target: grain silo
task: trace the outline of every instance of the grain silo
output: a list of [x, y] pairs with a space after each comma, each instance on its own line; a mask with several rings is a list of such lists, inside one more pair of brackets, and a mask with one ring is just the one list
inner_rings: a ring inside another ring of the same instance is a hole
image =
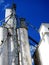
[[34, 57], [35, 65], [49, 65], [49, 23], [42, 23], [40, 28], [39, 31], [41, 38], [41, 39], [37, 48], [34, 54]]
[[[0, 65], [8, 65], [8, 55], [7, 42], [7, 28], [1, 27], [0, 28]], [[6, 59], [5, 60], [5, 58], [6, 58]]]
[[28, 35], [27, 28], [25, 24], [25, 19], [24, 18], [20, 18], [20, 28], [17, 29], [18, 38], [18, 42], [20, 43], [18, 43], [20, 47], [19, 46], [20, 51], [19, 49], [20, 53], [18, 54], [20, 54], [19, 58], [20, 56], [20, 65], [32, 65], [32, 62], [31, 57], [29, 44]]

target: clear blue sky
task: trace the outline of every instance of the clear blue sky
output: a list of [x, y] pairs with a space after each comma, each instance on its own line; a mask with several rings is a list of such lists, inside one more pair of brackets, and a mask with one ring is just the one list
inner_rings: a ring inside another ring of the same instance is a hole
[[[25, 21], [28, 22], [35, 26], [38, 30], [39, 28], [41, 23], [47, 22], [45, 23], [49, 22], [49, 0], [14, 0], [15, 3], [17, 8], [16, 11], [16, 15], [21, 16], [19, 17], [23, 17], [27, 20]], [[4, 18], [5, 17], [4, 15], [5, 13], [4, 12], [6, 11], [2, 11], [7, 7], [11, 7], [12, 1], [13, 0], [0, 0], [0, 20]], [[28, 27], [28, 35], [29, 35], [38, 42], [39, 42], [40, 38], [39, 33], [35, 31], [35, 30], [30, 27]], [[1, 22], [0, 24], [1, 26]]]

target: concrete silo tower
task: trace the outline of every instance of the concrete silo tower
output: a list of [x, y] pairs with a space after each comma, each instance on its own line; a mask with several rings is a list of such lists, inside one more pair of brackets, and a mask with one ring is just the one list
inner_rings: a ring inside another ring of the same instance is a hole
[[19, 48], [19, 62], [20, 60], [19, 64], [22, 65], [32, 65], [31, 57], [30, 53], [30, 49], [29, 44], [28, 35], [27, 28], [25, 24], [25, 19], [24, 18], [20, 18], [20, 28], [17, 29], [18, 39], [18, 43], [20, 47]]
[[8, 56], [7, 43], [7, 28], [1, 27], [0, 28], [0, 65], [8, 65]]
[[40, 35], [41, 39], [37, 48], [35, 52], [34, 57], [35, 65], [49, 65], [49, 23], [42, 23], [39, 30]]
[[[8, 37], [7, 35], [8, 39], [7, 38], [8, 45], [8, 65], [18, 65], [18, 55], [17, 48], [17, 44], [16, 40], [17, 42], [16, 37], [16, 24], [17, 20], [16, 22], [16, 16], [15, 18], [16, 10], [15, 12], [16, 8], [15, 4], [13, 4], [12, 8], [8, 9], [10, 8], [6, 9], [5, 16], [6, 20], [5, 18], [5, 22], [7, 22], [5, 26], [6, 28], [7, 26], [8, 32]], [[8, 18], [7, 19], [7, 17], [8, 17]]]

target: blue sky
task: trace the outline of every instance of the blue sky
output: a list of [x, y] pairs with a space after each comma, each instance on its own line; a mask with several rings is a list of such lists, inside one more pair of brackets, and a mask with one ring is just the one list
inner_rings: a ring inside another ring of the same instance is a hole
[[[47, 24], [49, 21], [49, 0], [14, 0], [14, 1], [16, 5], [16, 9], [17, 7], [16, 11], [16, 15], [18, 15], [19, 17], [23, 17], [27, 20], [25, 21], [28, 22], [35, 26], [38, 30], [41, 24], [42, 23], [46, 22]], [[0, 20], [3, 20], [1, 19], [5, 18], [5, 8], [10, 7], [11, 7], [12, 3], [12, 0], [0, 0]], [[28, 35], [29, 35], [38, 42], [39, 42], [40, 38], [39, 33], [33, 29], [29, 26], [28, 27]], [[1, 21], [0, 23], [1, 26]], [[33, 44], [35, 44], [34, 42]], [[32, 43], [32, 42], [31, 41], [31, 43]]]

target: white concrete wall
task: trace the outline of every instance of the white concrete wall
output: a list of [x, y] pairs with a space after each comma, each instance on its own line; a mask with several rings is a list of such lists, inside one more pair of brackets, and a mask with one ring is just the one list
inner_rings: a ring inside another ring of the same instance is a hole
[[[6, 9], [6, 11], [5, 11], [5, 17], [6, 19], [5, 19], [5, 23], [7, 21], [7, 24], [4, 26], [8, 28], [8, 31], [11, 34], [11, 36], [8, 35], [8, 40], [7, 40], [8, 43], [7, 45], [8, 45], [8, 65], [17, 65], [18, 64], [18, 62], [16, 62], [16, 58], [17, 58], [17, 61], [18, 61], [18, 58], [16, 56], [17, 55], [17, 52], [15, 52], [17, 50], [17, 42], [16, 42], [16, 18], [15, 18], [15, 15], [13, 16], [13, 14], [12, 13], [14, 13], [15, 11], [12, 11], [12, 9]], [[12, 14], [11, 19], [10, 16]], [[8, 18], [6, 18], [7, 16]], [[9, 17], [8, 16], [9, 16]], [[9, 18], [10, 18], [10, 19]], [[9, 19], [9, 20], [8, 19]], [[7, 20], [8, 20], [8, 21]], [[17, 63], [17, 64], [16, 63]]]
[[39, 54], [41, 63], [41, 65], [49, 65], [49, 24], [47, 23], [43, 23], [40, 28], [39, 31], [41, 38], [38, 49]]
[[[11, 15], [12, 13], [12, 9], [7, 9], [5, 10], [5, 17], [6, 19], [5, 19], [5, 22], [7, 22], [7, 24], [6, 24], [7, 27], [10, 27], [10, 26], [13, 27], [13, 18], [10, 18]], [[7, 16], [8, 18], [6, 18]], [[9, 21], [7, 22], [7, 20]], [[10, 18], [10, 19], [9, 18]], [[8, 19], [9, 19], [9, 20]]]
[[38, 49], [40, 57], [41, 65], [49, 65], [49, 34], [45, 34], [44, 39], [41, 40], [43, 41], [41, 41]]
[[20, 45], [20, 51], [22, 55], [21, 57], [22, 65], [32, 65], [31, 57], [29, 44], [28, 35], [27, 30], [24, 28], [19, 28], [18, 30], [18, 34]]
[[49, 28], [48, 30], [49, 26], [49, 24], [48, 23], [45, 23], [41, 24], [39, 31], [41, 39], [42, 39], [44, 34], [46, 33], [44, 32], [49, 32]]
[[[7, 29], [2, 27], [0, 27], [0, 65], [8, 65], [8, 56], [7, 43]], [[3, 41], [3, 42], [2, 43], [2, 41]]]

